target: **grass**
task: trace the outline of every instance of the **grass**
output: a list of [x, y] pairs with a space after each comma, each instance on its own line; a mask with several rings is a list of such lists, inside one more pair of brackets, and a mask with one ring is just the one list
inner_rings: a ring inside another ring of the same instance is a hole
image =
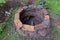
[[[52, 9], [52, 12], [54, 12], [59, 15], [60, 15], [60, 0], [45, 0], [46, 2], [46, 6], [47, 4], [51, 11]], [[35, 5], [41, 4], [41, 0], [37, 0], [36, 2], [35, 0]]]
[[59, 15], [60, 15], [60, 0], [47, 0], [45, 1], [49, 4], [47, 5], [50, 5], [51, 10], [54, 10], [51, 12], [54, 12]]
[[6, 4], [6, 0], [0, 0], [0, 6], [2, 6], [5, 2]]
[[[0, 32], [1, 32], [0, 35], [0, 40], [18, 40], [16, 39], [20, 40], [21, 39], [22, 40], [22, 38], [20, 38], [18, 34], [15, 30], [13, 26], [14, 22], [14, 16], [15, 12], [17, 9], [13, 10], [11, 10], [10, 13], [11, 13], [9, 17], [9, 20], [4, 22], [5, 23], [0, 24], [0, 29], [1, 27]], [[3, 31], [3, 29], [4, 29], [4, 30]]]

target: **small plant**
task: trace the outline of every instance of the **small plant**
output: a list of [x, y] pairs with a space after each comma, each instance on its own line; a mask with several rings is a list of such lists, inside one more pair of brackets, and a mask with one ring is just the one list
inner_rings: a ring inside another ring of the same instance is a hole
[[[0, 33], [2, 33], [2, 32], [4, 28], [5, 27], [3, 27], [5, 23], [0, 23]], [[7, 1], [5, 0], [0, 0], [0, 6], [4, 6], [2, 5]]]

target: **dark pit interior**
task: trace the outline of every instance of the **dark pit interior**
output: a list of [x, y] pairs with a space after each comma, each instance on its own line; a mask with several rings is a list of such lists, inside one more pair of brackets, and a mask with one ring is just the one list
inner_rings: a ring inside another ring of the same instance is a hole
[[32, 8], [34, 9], [29, 8], [24, 10], [20, 13], [20, 19], [23, 24], [33, 25], [34, 27], [34, 25], [42, 23], [43, 19], [44, 19], [43, 15], [40, 10], [42, 9], [38, 9]]

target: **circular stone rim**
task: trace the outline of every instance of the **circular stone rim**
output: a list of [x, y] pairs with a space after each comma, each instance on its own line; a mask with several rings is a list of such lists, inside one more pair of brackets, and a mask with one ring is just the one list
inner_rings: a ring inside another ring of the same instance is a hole
[[[17, 29], [19, 29], [22, 28], [24, 31], [36, 31], [34, 29], [35, 26], [32, 26], [32, 25], [22, 24], [22, 22], [20, 21], [20, 19], [19, 19], [19, 14], [23, 11], [23, 8], [20, 8], [16, 12], [14, 17], [14, 23], [16, 26]], [[49, 15], [47, 15], [48, 13], [47, 10], [45, 8], [42, 8], [42, 13], [44, 14], [44, 20], [47, 20], [47, 19], [49, 20]], [[40, 24], [37, 24], [37, 25], [40, 25]], [[44, 11], [44, 12], [43, 12]], [[23, 27], [23, 28], [22, 27]]]

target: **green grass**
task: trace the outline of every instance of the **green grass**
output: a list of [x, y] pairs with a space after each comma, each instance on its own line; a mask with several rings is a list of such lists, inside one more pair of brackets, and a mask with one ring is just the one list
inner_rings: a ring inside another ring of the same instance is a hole
[[6, 4], [6, 0], [0, 0], [0, 6], [2, 6], [5, 2]]
[[0, 0], [0, 3], [5, 3], [7, 1], [5, 0]]
[[[22, 40], [22, 36], [21, 39], [18, 34], [15, 30], [13, 26], [14, 22], [14, 17], [15, 11], [18, 9], [16, 8], [15, 10], [11, 10], [10, 13], [9, 20], [4, 22], [5, 23], [1, 23], [0, 26], [0, 33], [1, 31], [0, 36], [0, 40], [17, 40], [18, 37], [18, 40]], [[9, 31], [9, 36], [8, 34]]]
[[[60, 0], [45, 0], [47, 5], [50, 9], [51, 10], [53, 10], [51, 11], [57, 14], [60, 15]], [[36, 2], [35, 0], [35, 5], [41, 4], [41, 0], [37, 0]]]
[[53, 12], [54, 12], [60, 15], [60, 0], [46, 0], [46, 1], [50, 7], [52, 11]]

